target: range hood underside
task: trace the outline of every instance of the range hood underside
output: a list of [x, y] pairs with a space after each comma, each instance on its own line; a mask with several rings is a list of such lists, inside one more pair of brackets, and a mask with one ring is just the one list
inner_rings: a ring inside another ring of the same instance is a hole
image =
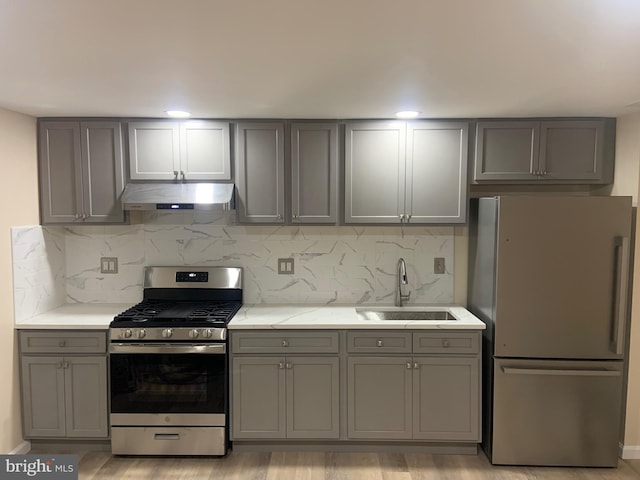
[[123, 209], [128, 210], [193, 210], [226, 211], [234, 208], [233, 198], [234, 184], [210, 183], [129, 183], [125, 188], [121, 198]]

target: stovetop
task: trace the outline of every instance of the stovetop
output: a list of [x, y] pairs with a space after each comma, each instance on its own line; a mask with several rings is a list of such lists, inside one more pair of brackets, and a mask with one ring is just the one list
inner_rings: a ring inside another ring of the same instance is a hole
[[151, 300], [147, 299], [121, 313], [115, 317], [110, 326], [119, 328], [134, 327], [224, 327], [241, 307], [243, 303], [235, 301], [226, 302], [220, 301], [179, 301]]

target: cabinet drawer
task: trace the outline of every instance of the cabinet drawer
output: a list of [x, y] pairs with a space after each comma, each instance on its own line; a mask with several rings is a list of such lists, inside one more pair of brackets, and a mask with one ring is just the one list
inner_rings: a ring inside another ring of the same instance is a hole
[[349, 353], [410, 353], [412, 348], [411, 333], [405, 332], [389, 332], [385, 331], [377, 332], [366, 331], [361, 332], [349, 331], [347, 334], [347, 349]]
[[480, 332], [449, 332], [427, 333], [419, 333], [415, 332], [413, 336], [413, 353], [433, 353], [444, 354], [448, 353], [455, 354], [472, 354], [479, 353], [480, 341]]
[[106, 332], [102, 331], [81, 332], [62, 330], [64, 331], [49, 330], [45, 331], [19, 331], [20, 345], [21, 353], [106, 353]]
[[338, 353], [339, 349], [339, 337], [338, 332], [326, 331], [328, 332], [313, 332], [284, 331], [280, 332], [271, 332], [231, 333], [231, 346], [232, 352], [236, 354], [248, 353]]

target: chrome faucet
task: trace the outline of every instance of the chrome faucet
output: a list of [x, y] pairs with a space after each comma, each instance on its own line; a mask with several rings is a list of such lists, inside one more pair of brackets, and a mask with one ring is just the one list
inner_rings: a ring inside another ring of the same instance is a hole
[[411, 293], [410, 291], [407, 295], [402, 294], [402, 285], [408, 285], [405, 260], [402, 258], [398, 259], [397, 272], [398, 279], [396, 292], [395, 299], [395, 306], [402, 307], [404, 301], [408, 301], [410, 297]]

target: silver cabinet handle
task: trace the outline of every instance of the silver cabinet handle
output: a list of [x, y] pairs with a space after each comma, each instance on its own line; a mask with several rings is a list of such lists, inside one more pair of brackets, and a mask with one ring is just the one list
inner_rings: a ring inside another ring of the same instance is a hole
[[292, 369], [292, 363], [288, 362], [285, 365], [286, 369]]
[[283, 362], [279, 362], [278, 364], [278, 368], [280, 369], [284, 369], [285, 368], [285, 364]]
[[418, 363], [414, 363], [413, 366], [414, 369], [419, 369], [419, 365]]
[[451, 345], [450, 344], [448, 340], [442, 340], [442, 347], [447, 348]]
[[63, 362], [63, 367], [64, 369], [68, 369], [69, 365], [69, 363], [67, 362]]
[[409, 369], [413, 368], [412, 367], [412, 366], [411, 362], [407, 362], [406, 364], [406, 368]]
[[184, 171], [181, 170], [180, 173], [183, 181], [184, 180], [185, 180], [186, 177]]
[[177, 440], [181, 439], [179, 434], [167, 433], [158, 433], [154, 434], [154, 440]]
[[384, 346], [383, 341], [379, 339], [379, 340], [376, 341], [376, 346], [378, 347], [382, 347]]
[[58, 362], [56, 365], [56, 369], [60, 369], [63, 368], [63, 362]]
[[410, 221], [412, 217], [413, 216], [409, 214], [406, 216], [407, 222], [411, 222]]
[[287, 340], [283, 339], [282, 342], [282, 347], [287, 347], [289, 346], [289, 342]]
[[78, 213], [75, 214], [75, 219], [78, 220], [81, 218], [81, 215]]
[[178, 179], [178, 176], [179, 172], [177, 171], [173, 171], [175, 181], [176, 180]]
[[405, 219], [405, 215], [404, 214], [400, 214], [399, 217], [401, 223], [403, 223]]
[[279, 214], [277, 214], [277, 219], [280, 220], [282, 219], [282, 214], [277, 213]]

